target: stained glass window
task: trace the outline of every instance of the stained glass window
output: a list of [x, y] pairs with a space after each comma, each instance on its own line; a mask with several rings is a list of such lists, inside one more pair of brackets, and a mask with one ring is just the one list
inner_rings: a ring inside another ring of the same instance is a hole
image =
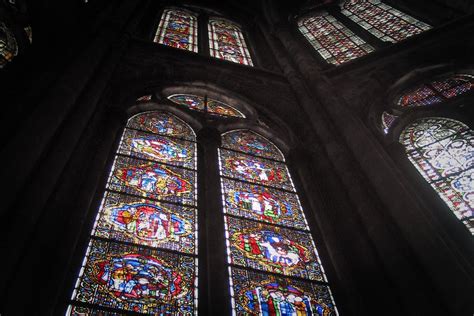
[[138, 100], [135, 101], [140, 102], [144, 102], [151, 101], [152, 97], [152, 95], [146, 95], [142, 96], [136, 99]]
[[68, 311], [68, 315], [104, 315], [121, 315], [128, 311], [149, 314], [174, 315], [197, 315], [197, 212], [195, 208], [196, 200], [196, 155], [195, 134], [187, 124], [169, 113], [155, 111], [138, 114], [129, 119], [121, 140], [98, 213]]
[[222, 146], [219, 150], [220, 171], [228, 257], [233, 315], [337, 315], [337, 311], [313, 240], [307, 226], [303, 211], [284, 160], [283, 156], [276, 146], [262, 136], [247, 130], [238, 130], [225, 133], [222, 137]]
[[168, 95], [168, 99], [177, 104], [182, 105], [192, 110], [203, 112], [213, 115], [232, 117], [236, 117], [245, 118], [245, 115], [243, 114], [235, 108], [229, 105], [211, 98], [188, 94], [174, 94], [169, 96]]
[[241, 64], [253, 66], [253, 64], [240, 26], [233, 22], [222, 18], [212, 17], [209, 20], [208, 28], [210, 52], [211, 56], [221, 59]]
[[474, 89], [474, 76], [466, 74], [456, 74], [429, 82], [409, 91], [399, 98], [398, 105], [404, 107], [408, 107], [425, 106], [440, 103], [448, 99], [453, 98], [466, 93]]
[[185, 50], [196, 52], [198, 51], [197, 42], [197, 16], [192, 12], [182, 9], [165, 9], [155, 36], [155, 42], [169, 46]]
[[3, 22], [0, 22], [0, 69], [2, 68], [15, 57], [18, 53], [18, 47], [17, 42], [13, 33]]
[[400, 141], [405, 147], [409, 159], [427, 181], [446, 203], [454, 213], [468, 228], [474, 235], [474, 133], [469, 127], [462, 123], [451, 119], [436, 117], [430, 117], [417, 120], [406, 128], [400, 136]]
[[356, 35], [332, 16], [326, 12], [321, 12], [316, 15], [303, 18], [298, 21], [298, 27], [301, 32], [321, 56], [330, 64], [338, 65], [365, 55], [375, 50], [374, 48]]
[[396, 43], [409, 37], [423, 32], [430, 29], [431, 26], [412, 17], [388, 5], [383, 3], [379, 0], [347, 0], [341, 4], [341, 12], [353, 21], [372, 34], [381, 40]]
[[398, 116], [391, 114], [385, 111], [384, 111], [381, 116], [381, 125], [384, 132], [386, 134], [388, 133], [391, 127], [394, 123], [397, 120]]

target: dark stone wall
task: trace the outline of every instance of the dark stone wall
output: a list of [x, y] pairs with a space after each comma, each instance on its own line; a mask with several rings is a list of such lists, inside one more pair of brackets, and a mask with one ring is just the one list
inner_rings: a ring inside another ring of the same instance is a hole
[[[256, 64], [254, 68], [239, 65], [151, 43], [161, 8], [168, 4], [151, 1], [108, 1], [92, 0], [88, 3], [60, 4], [60, 16], [52, 11], [57, 2], [41, 1], [32, 6], [32, 14], [38, 26], [38, 46], [28, 55], [1, 75], [9, 80], [0, 127], [5, 136], [2, 140], [2, 178], [9, 179], [0, 215], [6, 224], [2, 232], [3, 249], [8, 258], [1, 263], [5, 277], [1, 283], [1, 313], [5, 315], [38, 314], [62, 314], [72, 291], [120, 133], [137, 97], [151, 93], [159, 97], [163, 88], [175, 86], [208, 88], [252, 106], [271, 128], [274, 136], [286, 144], [289, 162], [341, 315], [471, 315], [474, 309], [472, 300], [474, 251], [471, 237], [455, 219], [407, 160], [400, 145], [381, 134], [376, 123], [395, 84], [405, 75], [430, 66], [444, 64], [448, 68], [469, 66], [473, 50], [471, 36], [474, 26], [471, 16], [466, 16], [469, 1], [448, 2], [436, 0], [425, 13], [420, 7], [423, 1], [398, 1], [397, 6], [432, 21], [435, 29], [395, 45], [381, 45], [377, 52], [339, 67], [329, 67], [318, 59], [295, 28], [294, 16], [306, 5], [303, 1], [281, 4], [270, 1], [178, 3], [215, 10], [244, 24]], [[218, 142], [216, 129], [209, 128], [199, 131], [203, 154], [209, 162]], [[202, 313], [220, 315], [229, 306], [210, 307], [212, 294], [201, 296]], [[223, 276], [212, 276], [208, 293], [218, 293]], [[472, 111], [454, 107], [447, 112], [472, 120]], [[217, 170], [208, 170], [206, 183], [217, 183]], [[212, 270], [212, 261], [202, 257], [204, 273]], [[208, 208], [218, 212], [217, 200], [207, 197]], [[207, 229], [217, 226], [217, 222], [207, 221]]]

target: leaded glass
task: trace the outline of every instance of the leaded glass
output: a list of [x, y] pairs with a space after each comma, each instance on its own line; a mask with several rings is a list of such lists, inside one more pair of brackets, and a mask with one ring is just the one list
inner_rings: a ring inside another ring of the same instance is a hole
[[231, 268], [230, 272], [232, 280], [232, 288], [231, 292], [234, 314], [239, 315], [297, 315], [307, 315], [336, 316], [338, 314], [333, 303], [332, 295], [328, 286], [288, 278], [235, 268]]
[[451, 209], [468, 227], [474, 234], [474, 227], [471, 226], [474, 207], [474, 132], [465, 125], [455, 120], [444, 118], [424, 118], [416, 121], [407, 127], [400, 136], [400, 141], [405, 147], [409, 159]]
[[160, 112], [155, 111], [151, 112], [147, 112], [138, 114], [129, 119], [126, 127], [149, 132], [168, 136], [172, 136], [195, 141], [196, 137], [194, 131], [185, 123], [180, 119], [175, 116], [165, 112]]
[[146, 102], [151, 101], [152, 97], [152, 95], [145, 95], [143, 96], [142, 96], [138, 98], [137, 98], [136, 102]]
[[233, 264], [245, 267], [308, 279], [322, 281], [323, 277], [315, 248], [310, 235], [308, 233], [249, 221], [226, 216], [226, 234], [228, 234], [228, 243], [229, 262]]
[[327, 62], [335, 65], [339, 65], [367, 54], [375, 50], [373, 47], [355, 34], [348, 28], [339, 22], [332, 16], [325, 12], [319, 12], [318, 14], [300, 19], [298, 22], [299, 29], [309, 42], [315, 49]]
[[210, 52], [211, 56], [221, 59], [241, 64], [252, 66], [253, 65], [241, 28], [235, 23], [225, 19], [215, 17], [211, 17], [208, 24]]
[[18, 45], [15, 36], [11, 30], [2, 22], [0, 22], [0, 69], [2, 68], [15, 57], [18, 53]]
[[265, 158], [268, 158], [280, 161], [284, 161], [284, 158], [280, 151], [273, 144], [263, 137], [251, 131], [247, 130], [239, 130], [235, 131], [228, 132], [222, 135], [222, 147], [234, 150], [243, 152]]
[[127, 157], [117, 156], [107, 185], [108, 189], [129, 194], [138, 195], [143, 197], [193, 205], [195, 202], [195, 172], [190, 170], [168, 166], [162, 164], [139, 160]]
[[292, 182], [285, 164], [256, 157], [243, 154], [238, 152], [220, 149], [220, 160], [222, 175], [229, 177], [264, 185], [294, 191]]
[[409, 91], [402, 95], [398, 101], [398, 105], [404, 107], [426, 106], [440, 103], [446, 100], [463, 94], [470, 91], [474, 88], [474, 76], [465, 74], [458, 74], [432, 81], [424, 84], [415, 89]]
[[239, 117], [244, 118], [246, 117], [239, 111], [233, 107], [222, 102], [209, 98], [205, 98], [201, 96], [186, 94], [175, 94], [168, 96], [169, 100], [177, 104], [182, 105], [192, 110], [223, 116]]
[[423, 32], [432, 28], [431, 26], [416, 19], [388, 5], [383, 3], [379, 0], [347, 0], [341, 3], [341, 12], [353, 21], [372, 34], [381, 40], [396, 43], [409, 37]]
[[391, 114], [385, 111], [382, 114], [381, 118], [381, 122], [384, 133], [387, 134], [389, 130], [396, 120], [397, 120], [398, 116], [394, 115]]
[[162, 15], [158, 29], [155, 36], [155, 42], [169, 46], [185, 50], [196, 52], [198, 51], [197, 42], [197, 19], [196, 15], [186, 10], [180, 9], [165, 9]]
[[[119, 315], [129, 311], [138, 313], [164, 315], [192, 315], [197, 313], [197, 209], [188, 205], [195, 205], [196, 149], [194, 132], [187, 124], [171, 114], [157, 111], [138, 114], [129, 119], [113, 164], [95, 223], [67, 314], [72, 315]], [[154, 200], [168, 201], [173, 203], [158, 202]]]
[[73, 296], [76, 301], [124, 310], [144, 313], [178, 315], [194, 313], [196, 293], [196, 259], [192, 257], [141, 247], [100, 240], [91, 240]]
[[125, 129], [118, 152], [125, 155], [151, 160], [189, 168], [195, 168], [195, 154], [196, 150], [194, 142], [151, 134], [135, 130]]
[[296, 194], [242, 182], [230, 180], [222, 177], [221, 182], [223, 191], [224, 209], [225, 213], [232, 215], [258, 220], [263, 222], [301, 229], [307, 229], [307, 225], [303, 215], [299, 200]]
[[196, 253], [196, 213], [194, 209], [182, 206], [156, 202], [144, 199], [111, 192], [106, 192], [102, 203], [92, 235], [112, 240], [130, 242], [136, 244], [173, 250], [185, 253]]

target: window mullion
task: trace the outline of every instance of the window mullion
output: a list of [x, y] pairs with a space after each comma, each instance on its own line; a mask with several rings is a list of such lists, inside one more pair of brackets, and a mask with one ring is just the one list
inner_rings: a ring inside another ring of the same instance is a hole
[[218, 159], [217, 151], [220, 141], [220, 135], [217, 130], [210, 128], [205, 128], [198, 133], [198, 183], [199, 217], [198, 221], [200, 229], [199, 234], [200, 273], [199, 277], [200, 299], [198, 310], [200, 315], [229, 315], [231, 311], [228, 279], [229, 280], [227, 265], [225, 241], [224, 219], [222, 213], [222, 208]]

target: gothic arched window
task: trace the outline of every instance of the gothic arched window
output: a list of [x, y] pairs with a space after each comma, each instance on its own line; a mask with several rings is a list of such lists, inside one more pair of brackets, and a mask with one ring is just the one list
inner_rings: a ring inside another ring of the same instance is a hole
[[298, 23], [298, 27], [301, 32], [320, 55], [324, 58], [326, 62], [336, 65], [338, 65], [365, 55], [375, 50], [374, 48], [359, 37], [329, 14], [325, 11], [317, 14], [299, 19]]
[[18, 53], [18, 45], [14, 35], [12, 31], [2, 22], [0, 22], [0, 69], [2, 68], [15, 57]]
[[417, 120], [405, 128], [400, 137], [400, 141], [405, 148], [408, 158], [459, 219], [465, 224], [472, 234], [474, 234], [474, 132], [467, 126], [461, 122], [446, 118], [436, 117], [429, 117]]
[[330, 290], [296, 192], [282, 154], [276, 146], [263, 137], [249, 130], [237, 130], [228, 132], [222, 135], [222, 146], [219, 150], [219, 156], [223, 205], [233, 313], [235, 315], [281, 315], [292, 312], [296, 315], [337, 315]]
[[380, 40], [395, 43], [417, 34], [430, 29], [431, 26], [412, 17], [388, 5], [383, 3], [379, 0], [346, 0], [341, 5], [341, 12], [353, 21], [369, 32]]
[[182, 9], [165, 9], [162, 15], [159, 26], [156, 33], [154, 41], [161, 44], [189, 51], [198, 52], [197, 39], [197, 16], [192, 12]]
[[411, 107], [431, 105], [443, 102], [447, 100], [461, 95], [474, 89], [474, 76], [467, 74], [456, 74], [445, 77], [423, 84], [420, 86], [407, 92], [400, 97], [397, 104], [402, 107]]
[[166, 112], [154, 111], [136, 115], [129, 119], [116, 154], [83, 263], [72, 297], [72, 303], [68, 310], [68, 315], [97, 315], [105, 308], [112, 312], [122, 312], [126, 311], [151, 314], [194, 315], [197, 309], [197, 222], [196, 199], [196, 135], [189, 126], [177, 117]]
[[253, 66], [249, 51], [240, 26], [226, 19], [215, 17], [210, 17], [208, 25], [209, 44], [211, 56], [217, 58], [245, 65]]

